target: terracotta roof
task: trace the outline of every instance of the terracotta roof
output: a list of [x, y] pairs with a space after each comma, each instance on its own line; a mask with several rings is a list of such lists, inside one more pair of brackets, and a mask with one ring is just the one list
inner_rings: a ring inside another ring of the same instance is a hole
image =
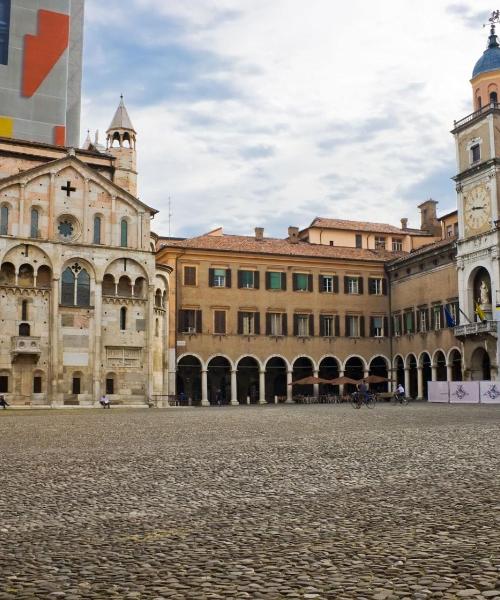
[[428, 232], [415, 229], [402, 230], [402, 229], [392, 225], [383, 223], [376, 223], [361, 221], [356, 221], [316, 217], [309, 227], [319, 227], [329, 229], [337, 229], [355, 231], [361, 231], [378, 233], [382, 233], [402, 235], [429, 235]]
[[267, 238], [259, 240], [249, 236], [227, 235], [215, 236], [203, 235], [195, 238], [178, 241], [169, 241], [160, 244], [160, 250], [167, 248], [175, 248], [209, 250], [228, 252], [242, 252], [288, 256], [294, 256], [365, 260], [381, 262], [386, 262], [404, 253], [397, 253], [380, 250], [361, 249], [345, 247], [314, 244], [302, 241], [294, 244], [287, 239]]
[[456, 238], [454, 237], [452, 238], [446, 238], [423, 246], [418, 249], [397, 258], [391, 261], [388, 266], [392, 267], [393, 266], [398, 265], [405, 262], [406, 260], [410, 260], [414, 257], [423, 255], [427, 253], [431, 253], [435, 250], [437, 250], [445, 247], [449, 244], [450, 248], [454, 246], [456, 242]]

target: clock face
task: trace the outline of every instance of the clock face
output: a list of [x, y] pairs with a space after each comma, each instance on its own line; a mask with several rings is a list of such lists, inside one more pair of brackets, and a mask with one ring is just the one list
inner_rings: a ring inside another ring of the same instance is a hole
[[484, 185], [479, 185], [467, 192], [464, 198], [464, 219], [466, 228], [475, 231], [482, 229], [488, 222], [490, 215], [490, 194]]

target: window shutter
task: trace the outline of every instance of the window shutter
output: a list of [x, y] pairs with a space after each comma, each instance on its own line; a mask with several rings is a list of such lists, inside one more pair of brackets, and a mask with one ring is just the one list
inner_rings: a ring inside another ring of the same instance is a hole
[[226, 269], [226, 288], [231, 288], [232, 283], [231, 278], [232, 280], [231, 274], [232, 276], [232, 272], [231, 269]]
[[201, 310], [197, 310], [196, 313], [196, 332], [198, 333], [202, 333], [202, 312]]
[[259, 271], [255, 271], [254, 274], [254, 287], [255, 289], [259, 289], [260, 287], [260, 275]]
[[382, 294], [386, 296], [388, 293], [388, 282], [386, 278], [383, 278], [382, 281]]
[[296, 336], [298, 335], [298, 315], [294, 314], [293, 317], [293, 335]]
[[318, 290], [321, 294], [324, 290], [323, 275], [319, 275], [318, 280]]
[[385, 317], [383, 319], [383, 335], [384, 337], [388, 337], [389, 335], [389, 328], [388, 319], [389, 318]]
[[430, 329], [429, 312], [429, 308], [425, 309], [426, 317], [426, 327], [428, 331]]
[[297, 274], [293, 273], [292, 276], [292, 285], [293, 291], [297, 291], [298, 290], [297, 279]]
[[339, 279], [337, 275], [336, 275], [334, 276], [333, 277], [333, 292], [335, 293], [339, 293]]
[[271, 315], [270, 313], [266, 313], [266, 335], [271, 335]]
[[334, 334], [336, 337], [340, 337], [340, 319], [339, 315], [336, 315], [335, 318], [335, 329]]
[[288, 324], [287, 313], [282, 313], [282, 334], [285, 336], [289, 335], [288, 334]]
[[374, 281], [372, 278], [368, 278], [368, 293], [369, 295], [373, 295], [375, 293], [374, 288], [375, 290]]
[[239, 335], [243, 334], [243, 323], [244, 313], [242, 312], [238, 312], [238, 333]]
[[325, 334], [325, 319], [324, 315], [320, 315], [319, 318], [319, 334], [320, 336], [324, 336]]
[[365, 317], [363, 316], [361, 316], [359, 320], [360, 328], [360, 337], [365, 337]]
[[444, 329], [447, 327], [447, 326], [444, 309], [444, 305], [442, 305], [440, 306], [441, 324], [441, 328]]
[[270, 283], [271, 276], [270, 272], [267, 272], [265, 273], [266, 289], [269, 290], [271, 286]]
[[185, 311], [183, 310], [179, 310], [178, 313], [178, 329], [177, 329], [179, 333], [182, 333], [184, 330], [185, 315]]
[[209, 268], [209, 286], [212, 287], [214, 286], [214, 274], [215, 270], [213, 268]]
[[348, 279], [350, 279], [346, 276], [344, 276], [344, 293], [347, 294], [348, 294]]
[[255, 312], [254, 315], [254, 332], [256, 335], [260, 335], [260, 314], [259, 312]]
[[374, 337], [375, 334], [374, 319], [373, 317], [370, 317], [369, 326], [369, 337]]
[[[309, 336], [313, 337], [315, 335], [314, 328], [314, 316], [315, 315], [311, 314], [309, 316]], [[310, 277], [312, 277], [311, 275]]]
[[287, 281], [286, 279], [287, 277], [286, 273], [283, 272], [281, 275], [281, 289], [285, 291], [286, 291], [287, 287]]
[[243, 271], [239, 270], [237, 272], [237, 284], [239, 289], [243, 287], [243, 281], [242, 272]]
[[420, 310], [417, 309], [416, 318], [416, 331], [419, 332], [420, 332], [421, 322], [421, 317]]
[[227, 333], [226, 324], [226, 313], [225, 311], [221, 311], [220, 314], [221, 323], [221, 327], [220, 331], [224, 333]]
[[308, 276], [308, 290], [309, 292], [313, 292], [313, 276], [314, 275], [310, 274]]
[[364, 293], [363, 286], [363, 277], [359, 277], [358, 280], [358, 288], [359, 294], [363, 294]]
[[434, 330], [435, 326], [434, 310], [433, 307], [431, 307], [430, 312], [430, 330]]
[[350, 336], [349, 319], [349, 318], [346, 314], [345, 319], [345, 336], [348, 337]]

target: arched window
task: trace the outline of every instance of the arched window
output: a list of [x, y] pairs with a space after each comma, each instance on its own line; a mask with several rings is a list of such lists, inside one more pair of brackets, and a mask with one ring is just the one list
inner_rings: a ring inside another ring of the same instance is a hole
[[81, 307], [90, 305], [90, 277], [85, 269], [82, 269], [79, 273], [77, 278], [76, 301], [76, 305]]
[[23, 321], [27, 321], [28, 319], [28, 302], [27, 300], [23, 300], [22, 302], [21, 309], [21, 320]]
[[19, 326], [19, 336], [22, 337], [29, 337], [30, 335], [30, 325], [27, 323], [21, 323]]
[[128, 245], [128, 223], [126, 219], [122, 219], [120, 225], [120, 229], [121, 241], [120, 245], [123, 247], [127, 247]]
[[496, 91], [492, 91], [490, 94], [490, 103], [498, 103], [498, 96]]
[[93, 239], [93, 243], [96, 244], [101, 244], [101, 217], [97, 216], [94, 217]]
[[83, 307], [90, 306], [90, 277], [86, 270], [77, 265], [72, 268], [68, 267], [63, 273], [62, 276], [61, 299], [61, 303], [66, 306], [76, 306]]
[[8, 235], [9, 208], [6, 206], [2, 206], [0, 209], [0, 235]]
[[34, 238], [38, 238], [39, 236], [39, 211], [35, 208], [34, 207], [31, 211], [30, 232], [30, 237]]
[[120, 330], [124, 331], [125, 330], [126, 330], [127, 310], [124, 306], [120, 310]]
[[74, 305], [75, 287], [75, 276], [71, 268], [67, 267], [62, 275], [61, 301], [62, 305], [69, 306]]

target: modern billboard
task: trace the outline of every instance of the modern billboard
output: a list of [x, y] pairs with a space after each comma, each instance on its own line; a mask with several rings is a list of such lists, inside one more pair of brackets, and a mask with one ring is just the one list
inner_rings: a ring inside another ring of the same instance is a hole
[[45, 143], [79, 147], [82, 66], [84, 0], [0, 0], [0, 136]]

